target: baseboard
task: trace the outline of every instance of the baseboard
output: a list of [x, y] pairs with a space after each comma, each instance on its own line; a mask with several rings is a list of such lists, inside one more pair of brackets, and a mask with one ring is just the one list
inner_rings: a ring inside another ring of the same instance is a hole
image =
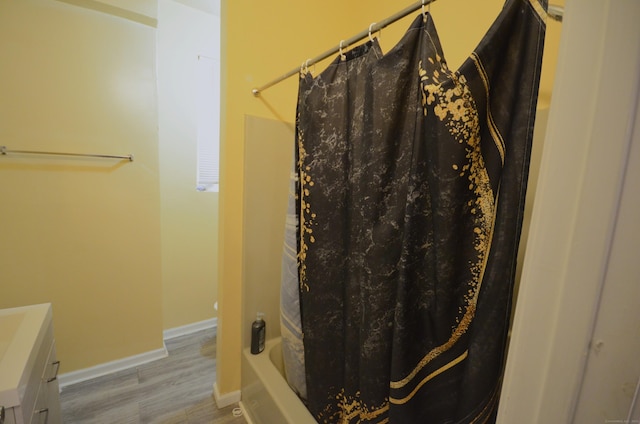
[[166, 347], [136, 355], [83, 369], [61, 374], [58, 377], [60, 388], [84, 381], [110, 374], [141, 365], [160, 359], [166, 358], [168, 354]]
[[214, 397], [217, 407], [220, 409], [231, 405], [240, 402], [241, 398], [241, 394], [240, 390], [234, 391], [229, 393], [221, 394], [218, 389], [217, 383], [214, 383], [213, 388]]
[[177, 337], [194, 333], [203, 330], [217, 327], [217, 317], [193, 323], [182, 326], [169, 329], [163, 331], [163, 339], [168, 340]]
[[254, 424], [254, 423], [251, 418], [251, 416], [247, 413], [247, 409], [244, 406], [243, 402], [241, 400], [239, 403], [239, 406], [243, 414], [243, 416], [247, 424]]
[[[142, 365], [155, 360], [166, 358], [168, 354], [166, 347], [137, 355], [101, 364], [88, 368], [58, 375], [59, 384], [61, 388], [77, 383], [106, 375], [134, 367]], [[174, 328], [163, 331], [163, 340], [169, 340], [173, 338], [194, 333], [206, 329], [217, 327], [217, 318], [210, 319]]]

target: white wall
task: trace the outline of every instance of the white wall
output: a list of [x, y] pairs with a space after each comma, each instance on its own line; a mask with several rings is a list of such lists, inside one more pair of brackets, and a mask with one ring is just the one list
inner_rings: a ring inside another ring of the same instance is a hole
[[[163, 297], [163, 314], [164, 328], [169, 329], [212, 318], [215, 314], [214, 304], [217, 299], [217, 285], [218, 193], [200, 192], [196, 191], [197, 137], [197, 104], [199, 89], [196, 76], [199, 56], [213, 58], [219, 65], [220, 51], [220, 16], [182, 3], [204, 6], [211, 5], [214, 1], [178, 2], [171, 0], [159, 0], [158, 5], [157, 57], [158, 91], [160, 179], [162, 255]], [[219, 113], [214, 113], [211, 119], [219, 119]]]
[[502, 423], [577, 423], [632, 422], [628, 418], [639, 420], [638, 409], [630, 413], [634, 391], [640, 375], [640, 345], [637, 341], [640, 321], [637, 262], [639, 222], [627, 217], [632, 210], [636, 217], [640, 194], [637, 177], [640, 118], [637, 114], [640, 85], [640, 4], [635, 0], [567, 0], [556, 78], [522, 278], [508, 355], [498, 419]]

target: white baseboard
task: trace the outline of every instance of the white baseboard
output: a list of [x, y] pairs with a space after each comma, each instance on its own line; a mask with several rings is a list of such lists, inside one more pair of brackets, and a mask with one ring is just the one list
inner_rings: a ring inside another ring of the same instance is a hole
[[213, 388], [214, 397], [217, 407], [220, 409], [231, 405], [240, 402], [241, 398], [241, 391], [239, 390], [228, 393], [222, 394], [221, 395], [218, 389], [217, 383], [214, 383]]
[[169, 329], [163, 331], [163, 339], [168, 340], [177, 337], [190, 334], [206, 329], [213, 328], [217, 328], [217, 317], [193, 323], [182, 326]]
[[168, 353], [165, 346], [162, 348], [136, 355], [83, 369], [61, 374], [57, 377], [61, 388], [77, 383], [113, 373], [134, 367], [167, 357]]
[[[77, 383], [145, 364], [160, 359], [166, 358], [168, 354], [166, 347], [151, 351], [87, 368], [79, 370], [61, 374], [57, 377], [61, 388]], [[163, 340], [168, 340], [177, 337], [194, 333], [206, 329], [217, 327], [217, 318], [210, 319], [163, 331]]]

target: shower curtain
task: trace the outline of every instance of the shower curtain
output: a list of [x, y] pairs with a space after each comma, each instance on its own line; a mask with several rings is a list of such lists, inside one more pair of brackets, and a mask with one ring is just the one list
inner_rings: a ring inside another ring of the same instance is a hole
[[495, 421], [505, 351], [516, 257], [521, 227], [545, 30], [546, 0], [509, 0], [486, 35], [458, 70], [449, 70], [431, 15], [419, 15], [399, 43], [383, 56], [377, 40], [369, 41], [340, 56], [318, 76], [300, 75], [296, 140], [295, 219], [287, 231], [296, 231], [297, 273], [288, 283], [295, 284], [300, 303], [282, 314], [293, 317], [298, 310], [299, 337], [286, 337], [300, 351], [295, 367], [304, 367], [307, 408], [322, 423], [482, 423]]

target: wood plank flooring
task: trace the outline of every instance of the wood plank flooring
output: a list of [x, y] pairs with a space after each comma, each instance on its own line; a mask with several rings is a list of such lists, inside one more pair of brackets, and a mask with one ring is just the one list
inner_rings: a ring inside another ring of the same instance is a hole
[[232, 412], [237, 404], [218, 410], [213, 397], [213, 384], [215, 380], [216, 348], [215, 329], [207, 329], [188, 335], [177, 337], [166, 341], [169, 357], [99, 378], [64, 387], [61, 391], [61, 405], [64, 424], [217, 424], [246, 424], [244, 417], [234, 417]]

